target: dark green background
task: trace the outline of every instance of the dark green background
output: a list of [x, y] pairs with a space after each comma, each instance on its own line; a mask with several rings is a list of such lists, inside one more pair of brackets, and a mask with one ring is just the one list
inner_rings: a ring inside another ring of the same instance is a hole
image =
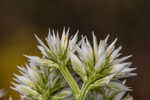
[[123, 45], [123, 55], [133, 54], [134, 55], [131, 60], [133, 63], [133, 67], [137, 67], [138, 76], [130, 79], [129, 80], [128, 84], [134, 88], [134, 90], [132, 93], [136, 100], [150, 100], [150, 87], [150, 53], [150, 5], [149, 7], [150, 1], [148, 0], [0, 0], [0, 88], [4, 87], [8, 89], [10, 94], [18, 98], [18, 95], [14, 95], [16, 93], [9, 89], [10, 83], [12, 80], [13, 75], [12, 74], [17, 72], [16, 65], [22, 65], [27, 61], [23, 56], [23, 54], [39, 55], [38, 51], [36, 48], [37, 43], [33, 35], [34, 32], [38, 34], [42, 39], [47, 35], [48, 27], [52, 28], [57, 29], [61, 31], [64, 25], [66, 27], [70, 26], [73, 35], [78, 28], [80, 30], [80, 34], [86, 34], [91, 39], [91, 31], [95, 30], [96, 35], [98, 39], [103, 39], [107, 34], [111, 34], [111, 41], [116, 37], [120, 38], [118, 44]]

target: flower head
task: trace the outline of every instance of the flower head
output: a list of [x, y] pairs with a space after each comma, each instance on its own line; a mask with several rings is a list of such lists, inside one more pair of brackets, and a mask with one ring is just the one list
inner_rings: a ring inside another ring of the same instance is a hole
[[91, 44], [86, 36], [83, 36], [79, 42], [78, 39], [78, 31], [73, 37], [69, 37], [69, 28], [66, 32], [65, 27], [61, 37], [59, 37], [58, 32], [53, 31], [49, 31], [48, 37], [46, 39], [46, 44], [39, 39], [35, 34], [35, 36], [39, 43], [38, 49], [40, 50], [43, 56], [41, 57], [34, 56], [30, 56], [24, 55], [28, 58], [29, 64], [24, 67], [19, 67], [21, 75], [15, 75], [14, 80], [17, 82], [12, 82], [13, 86], [12, 88], [20, 93], [23, 100], [59, 100], [63, 99], [67, 100], [85, 100], [86, 93], [89, 93], [91, 97], [87, 98], [87, 100], [92, 99], [96, 100], [100, 99], [105, 100], [105, 99], [120, 100], [132, 100], [132, 96], [127, 96], [123, 98], [126, 93], [127, 92], [132, 90], [124, 84], [126, 82], [121, 82], [120, 78], [124, 78], [136, 75], [136, 74], [131, 72], [135, 70], [135, 68], [130, 68], [132, 62], [126, 62], [127, 59], [131, 57], [131, 55], [122, 57], [120, 52], [123, 46], [115, 47], [117, 40], [116, 38], [111, 44], [108, 44], [109, 35], [103, 40], [97, 41], [96, 37], [93, 33], [93, 44]]
[[[27, 64], [25, 69], [25, 67], [18, 67], [20, 71], [21, 75], [17, 75], [15, 74], [16, 79], [15, 77], [14, 80], [18, 83], [12, 83], [14, 86], [11, 88], [17, 91], [21, 94], [21, 98], [26, 100], [28, 98], [35, 100], [46, 100], [50, 98], [52, 98], [51, 99], [56, 97], [59, 98], [64, 98], [72, 93], [71, 92], [71, 91], [67, 89], [68, 87], [65, 82], [61, 75], [55, 70], [50, 68], [39, 66], [41, 67], [36, 66], [32, 64], [28, 65]], [[60, 94], [64, 94], [63, 96]]]
[[111, 82], [105, 87], [98, 88], [95, 90], [90, 91], [88, 95], [87, 100], [107, 100], [105, 99], [112, 100], [133, 100], [133, 97], [126, 93], [129, 91], [131, 91], [131, 90], [130, 88], [126, 86], [124, 81], [122, 82], [119, 81], [115, 82], [117, 81], [113, 81]]
[[78, 37], [78, 32], [71, 38], [69, 38], [69, 27], [67, 31], [64, 29], [66, 28], [64, 28], [61, 38], [59, 36], [58, 32], [55, 32], [53, 29], [52, 33], [49, 29], [49, 33], [47, 38], [46, 39], [47, 45], [45, 45], [35, 34], [35, 36], [40, 44], [40, 46], [38, 46], [38, 47], [41, 52], [43, 56], [53, 61], [58, 62], [62, 62], [60, 61], [64, 60], [68, 61], [69, 53], [70, 51], [74, 52], [76, 45], [76, 44]]
[[136, 69], [134, 68], [130, 68], [131, 64], [131, 62], [123, 62], [132, 56], [128, 56], [120, 58], [121, 52], [120, 54], [120, 50], [123, 48], [121, 46], [117, 48], [116, 49], [115, 44], [117, 40], [116, 38], [109, 46], [107, 42], [108, 41], [109, 35], [103, 40], [100, 40], [99, 45], [96, 38], [94, 34], [93, 35], [93, 46], [90, 44], [86, 36], [82, 38], [80, 46], [77, 47], [77, 56], [75, 53], [71, 53], [70, 57], [72, 62], [72, 66], [74, 66], [78, 67], [77, 69], [82, 71], [82, 73], [79, 73], [80, 72], [76, 70], [77, 73], [81, 74], [84, 73], [86, 74], [80, 76], [84, 76], [85, 80], [84, 78], [83, 81], [86, 80], [86, 77], [90, 78], [93, 74], [101, 76], [113, 75], [114, 76], [110, 78], [110, 80], [113, 78], [121, 78], [126, 77], [133, 76], [136, 74], [132, 73], [130, 73]]

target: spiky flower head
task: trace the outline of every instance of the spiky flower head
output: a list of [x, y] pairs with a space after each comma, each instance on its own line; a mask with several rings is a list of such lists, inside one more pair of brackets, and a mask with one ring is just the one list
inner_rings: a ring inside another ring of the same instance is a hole
[[77, 49], [76, 53], [71, 53], [70, 56], [72, 63], [73, 68], [76, 73], [80, 75], [83, 81], [89, 80], [92, 76], [96, 79], [102, 78], [107, 84], [110, 80], [114, 79], [118, 79], [122, 78], [136, 75], [137, 74], [131, 72], [134, 70], [136, 69], [134, 68], [130, 68], [131, 64], [131, 62], [123, 62], [126, 60], [131, 57], [131, 55], [119, 58], [121, 54], [120, 51], [122, 47], [121, 46], [117, 48], [115, 46], [117, 39], [114, 40], [110, 45], [107, 43], [109, 36], [109, 34], [104, 40], [100, 40], [99, 44], [94, 34], [93, 35], [93, 46], [90, 44], [87, 38], [88, 37], [83, 37], [81, 41], [80, 46], [77, 47]]
[[57, 98], [62, 99], [66, 97], [67, 96], [71, 95], [71, 91], [68, 88], [68, 87], [65, 82], [63, 78], [58, 72], [57, 70], [48, 68], [46, 67], [39, 66], [41, 67], [39, 67], [32, 64], [28, 65], [25, 66], [27, 67], [24, 67], [22, 66], [18, 67], [20, 71], [21, 75], [15, 75], [16, 78], [14, 80], [18, 83], [12, 83], [14, 86], [11, 88], [19, 92], [21, 95], [22, 100], [50, 100], [48, 99], [55, 100]]
[[[67, 100], [67, 96], [71, 100], [85, 100], [85, 97], [88, 93], [96, 99], [86, 99], [89, 100], [98, 100], [95, 98], [99, 98], [101, 94], [103, 98], [107, 96], [107, 100], [114, 98], [113, 100], [129, 100], [122, 98], [126, 92], [132, 90], [123, 84], [120, 79], [136, 75], [136, 74], [131, 72], [135, 70], [135, 68], [130, 68], [132, 62], [125, 62], [131, 55], [123, 57], [120, 57], [121, 54], [120, 51], [122, 47], [120, 45], [117, 49], [115, 45], [118, 39], [116, 39], [110, 44], [108, 44], [109, 35], [103, 40], [98, 43], [95, 35], [93, 33], [93, 44], [91, 44], [86, 36], [83, 36], [79, 42], [78, 40], [78, 32], [73, 36], [69, 38], [69, 28], [67, 31], [64, 29], [61, 37], [60, 38], [58, 32], [53, 31], [49, 31], [48, 37], [46, 39], [46, 44], [35, 35], [40, 45], [39, 44], [38, 48], [41, 52], [43, 56], [41, 57], [33, 56], [29, 56], [25, 55], [28, 59], [30, 64], [25, 67], [18, 67], [22, 75], [15, 75], [16, 78], [14, 79], [17, 83], [13, 83], [14, 86], [13, 89], [19, 92], [24, 100], [59, 100], [63, 99]], [[97, 92], [97, 90], [101, 91], [103, 92]]]
[[66, 61], [67, 62], [69, 58], [69, 55], [70, 51], [74, 52], [76, 47], [76, 44], [78, 36], [78, 30], [76, 33], [73, 37], [69, 38], [69, 27], [67, 31], [65, 29], [64, 27], [64, 29], [61, 37], [60, 38], [58, 32], [53, 31], [55, 30], [50, 31], [52, 30], [49, 30], [49, 33], [46, 39], [46, 45], [38, 38], [39, 37], [35, 35], [35, 36], [38, 41], [40, 45], [38, 47], [42, 54], [44, 58], [50, 59], [50, 60], [55, 62], [56, 63], [62, 63], [62, 61]]
[[116, 81], [113, 81], [111, 82], [105, 87], [98, 88], [95, 90], [90, 91], [88, 94], [87, 100], [133, 100], [133, 97], [128, 94], [127, 95], [125, 94], [129, 91], [131, 91], [131, 89], [125, 85], [125, 81], [121, 82], [121, 81], [114, 82]]

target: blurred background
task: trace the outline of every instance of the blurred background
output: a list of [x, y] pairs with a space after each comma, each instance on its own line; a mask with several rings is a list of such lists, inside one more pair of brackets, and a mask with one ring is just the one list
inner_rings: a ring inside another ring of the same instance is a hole
[[150, 11], [149, 0], [0, 0], [0, 88], [6, 88], [11, 95], [18, 100], [18, 96], [17, 93], [8, 88], [11, 86], [10, 81], [12, 81], [13, 73], [18, 73], [16, 65], [23, 65], [28, 62], [23, 55], [25, 54], [32, 55], [40, 55], [36, 47], [37, 43], [34, 37], [33, 33], [36, 33], [40, 38], [44, 39], [48, 32], [48, 28], [57, 29], [61, 32], [64, 26], [70, 27], [71, 31], [71, 35], [75, 33], [78, 28], [81, 34], [87, 35], [91, 40], [91, 31], [94, 30], [96, 35], [98, 39], [104, 39], [108, 33], [111, 35], [111, 41], [117, 36], [119, 40], [118, 44], [124, 47], [122, 51], [124, 55], [134, 54], [130, 60], [133, 62], [133, 67], [136, 67], [138, 75], [139, 76], [129, 79], [128, 85], [133, 87], [134, 90], [132, 94], [136, 100], [150, 100], [150, 87], [150, 51]]

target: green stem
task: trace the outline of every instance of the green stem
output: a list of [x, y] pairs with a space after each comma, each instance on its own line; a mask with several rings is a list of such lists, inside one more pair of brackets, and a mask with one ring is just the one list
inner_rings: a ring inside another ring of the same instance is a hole
[[79, 100], [86, 100], [86, 97], [91, 88], [91, 85], [94, 81], [95, 83], [96, 75], [94, 72], [87, 81], [83, 83], [83, 85], [81, 89], [80, 94]]
[[90, 86], [91, 82], [86, 82], [88, 83], [84, 83], [82, 88], [81, 89], [79, 100], [85, 100], [89, 90], [90, 90]]
[[67, 67], [65, 66], [60, 66], [59, 69], [62, 74], [64, 77], [66, 81], [67, 81], [73, 92], [73, 96], [74, 95], [76, 100], [78, 100], [79, 94], [80, 94], [80, 90], [78, 86], [78, 85], [75, 80], [70, 73]]

